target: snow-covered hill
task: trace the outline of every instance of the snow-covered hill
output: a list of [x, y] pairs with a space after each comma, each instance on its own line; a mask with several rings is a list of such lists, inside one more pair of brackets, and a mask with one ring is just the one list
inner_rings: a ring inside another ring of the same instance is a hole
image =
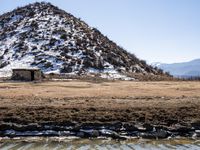
[[86, 23], [66, 12], [57, 8], [49, 3], [41, 2], [43, 3], [36, 3], [16, 9], [11, 12], [6, 13], [0, 16], [0, 76], [10, 76], [12, 68], [23, 68], [36, 67], [41, 68], [44, 73], [68, 74], [83, 75], [81, 74], [99, 73], [101, 77], [110, 78], [108, 77], [125, 78], [125, 73], [136, 73], [156, 75], [160, 73], [159, 71], [148, 65], [143, 61], [141, 61], [132, 54], [129, 53], [120, 47], [103, 35], [97, 29], [89, 27]]

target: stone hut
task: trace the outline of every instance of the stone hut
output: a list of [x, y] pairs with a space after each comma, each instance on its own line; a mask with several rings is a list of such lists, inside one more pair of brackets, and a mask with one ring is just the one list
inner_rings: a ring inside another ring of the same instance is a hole
[[12, 80], [29, 81], [37, 81], [42, 79], [42, 73], [40, 69], [34, 69], [30, 68], [32, 69], [15, 69], [11, 70], [13, 71], [12, 78]]

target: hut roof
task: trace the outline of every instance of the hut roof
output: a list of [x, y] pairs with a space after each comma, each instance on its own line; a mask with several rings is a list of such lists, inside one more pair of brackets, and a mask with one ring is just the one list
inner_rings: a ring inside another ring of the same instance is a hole
[[40, 69], [38, 68], [16, 68], [11, 70], [15, 71], [40, 71]]

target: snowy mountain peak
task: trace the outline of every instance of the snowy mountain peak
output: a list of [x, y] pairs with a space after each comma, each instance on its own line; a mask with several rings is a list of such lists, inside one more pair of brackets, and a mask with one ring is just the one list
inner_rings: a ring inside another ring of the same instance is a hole
[[169, 64], [165, 63], [153, 63], [152, 65], [157, 67], [165, 71], [165, 72], [169, 72], [172, 75], [176, 77], [183, 78], [199, 77], [200, 75], [200, 59], [196, 59], [191, 61], [185, 62], [173, 63]]
[[150, 74], [155, 75], [160, 73], [152, 67], [147, 65], [144, 61], [141, 61], [132, 54], [129, 53], [120, 47], [103, 35], [97, 29], [89, 27], [86, 23], [68, 13], [56, 7], [49, 3], [42, 2], [40, 3], [36, 2], [36, 3], [25, 6], [4, 14], [0, 16], [0, 76], [10, 76], [12, 68], [25, 68], [34, 67], [41, 68], [44, 73], [54, 73], [75, 74], [77, 75], [95, 73], [100, 73], [102, 77], [109, 76], [109, 74], [114, 74], [121, 75], [127, 73], [133, 73]]
[[158, 67], [164, 63], [158, 62], [154, 62], [150, 64], [152, 65], [150, 66]]

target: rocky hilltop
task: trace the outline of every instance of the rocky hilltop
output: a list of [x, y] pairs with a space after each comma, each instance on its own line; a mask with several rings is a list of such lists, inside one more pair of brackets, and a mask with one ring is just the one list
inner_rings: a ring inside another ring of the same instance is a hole
[[158, 75], [164, 75], [163, 71], [154, 68], [148, 65], [143, 61], [139, 60], [135, 55], [129, 53], [110, 40], [99, 31], [96, 29], [89, 26], [81, 20], [49, 3], [44, 2], [40, 3], [39, 2], [18, 8], [10, 12], [4, 14], [0, 16], [0, 76], [10, 76], [12, 68], [19, 68], [36, 67], [41, 68], [44, 73], [48, 74], [50, 73], [61, 74], [80, 75], [97, 74], [101, 77], [106, 78], [124, 78], [131, 75], [136, 74], [157, 76]]

